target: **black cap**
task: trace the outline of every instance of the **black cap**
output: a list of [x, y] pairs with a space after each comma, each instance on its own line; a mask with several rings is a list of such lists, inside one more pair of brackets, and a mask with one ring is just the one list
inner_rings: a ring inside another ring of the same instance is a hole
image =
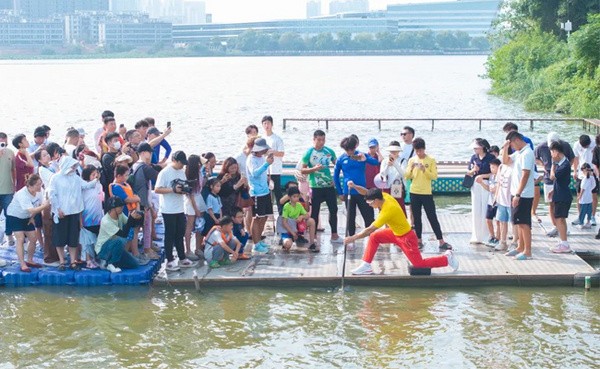
[[138, 146], [137, 151], [139, 153], [144, 152], [148, 152], [153, 153], [154, 151], [154, 150], [150, 144], [143, 142], [145, 143], [142, 143]]
[[114, 197], [110, 197], [107, 202], [107, 210], [111, 210], [119, 207], [123, 207], [126, 205], [124, 201], [124, 200], [119, 197], [113, 196]]
[[147, 134], [152, 134], [159, 135], [162, 133], [155, 127], [150, 127], [147, 132]]
[[39, 137], [46, 136], [47, 132], [45, 128], [41, 126], [39, 126], [35, 129], [34, 133], [34, 137]]
[[177, 151], [173, 154], [172, 159], [181, 163], [185, 165], [189, 164], [188, 163], [186, 155], [183, 151]]

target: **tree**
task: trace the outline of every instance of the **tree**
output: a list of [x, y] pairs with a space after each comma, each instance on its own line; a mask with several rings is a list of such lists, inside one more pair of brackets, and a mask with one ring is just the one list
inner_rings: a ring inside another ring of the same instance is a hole
[[466, 32], [462, 31], [456, 31], [454, 34], [456, 41], [456, 47], [460, 49], [464, 49], [468, 48], [470, 43], [471, 39], [470, 35]]
[[305, 44], [303, 39], [298, 33], [294, 32], [285, 32], [279, 39], [279, 47], [283, 50], [305, 50]]
[[575, 57], [581, 60], [584, 72], [592, 76], [596, 69], [600, 74], [600, 14], [590, 16], [590, 22], [586, 25], [582, 26], [579, 31], [575, 32], [572, 36], [572, 42], [574, 54]]
[[371, 50], [375, 48], [376, 44], [373, 35], [370, 33], [360, 33], [355, 36], [353, 40], [354, 48], [358, 49], [359, 50]]
[[341, 50], [347, 50], [351, 48], [352, 46], [352, 37], [350, 32], [346, 31], [342, 31], [337, 33], [336, 38], [337, 48]]
[[236, 41], [236, 49], [244, 51], [253, 51], [257, 49], [257, 43], [258, 35], [257, 31], [253, 30], [248, 30], [241, 33], [238, 37]]
[[415, 46], [420, 49], [430, 50], [436, 48], [436, 42], [434, 33], [430, 30], [425, 30], [427, 31], [418, 31], [415, 37]]
[[484, 37], [478, 36], [480, 37], [475, 37], [471, 39], [470, 44], [471, 47], [480, 50], [484, 51], [489, 50], [490, 46], [490, 44], [488, 40]]
[[391, 32], [387, 31], [381, 31], [383, 32], [378, 32], [375, 36], [379, 48], [383, 50], [387, 50], [394, 49], [395, 47], [395, 37]]
[[457, 48], [457, 40], [453, 33], [450, 31], [442, 31], [437, 33], [435, 37], [438, 47], [442, 49], [453, 49]]
[[323, 32], [312, 38], [314, 47], [317, 50], [331, 50], [335, 48], [335, 42], [333, 37], [331, 33], [325, 32]]
[[414, 32], [401, 32], [403, 33], [399, 33], [396, 37], [394, 41], [397, 48], [402, 49], [414, 49], [415, 47], [415, 41], [416, 43], [415, 36], [416, 36]]

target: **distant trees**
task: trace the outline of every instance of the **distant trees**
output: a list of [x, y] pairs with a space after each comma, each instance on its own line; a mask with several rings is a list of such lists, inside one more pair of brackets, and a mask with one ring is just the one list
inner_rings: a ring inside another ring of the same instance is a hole
[[[272, 33], [265, 33], [249, 29], [236, 38], [228, 40], [227, 48], [244, 52], [260, 52], [281, 50], [286, 51], [298, 51], [357, 50], [396, 50], [400, 49], [441, 50], [473, 49], [485, 51], [489, 50], [490, 45], [486, 38], [482, 37], [471, 38], [468, 33], [461, 31], [443, 31], [436, 33], [430, 30], [426, 30], [418, 32], [406, 32], [395, 34], [387, 31], [379, 32], [374, 35], [370, 33], [362, 33], [352, 36], [351, 32], [343, 31], [334, 35], [326, 32], [310, 37], [304, 37], [294, 32], [289, 32], [282, 34]], [[215, 40], [213, 39], [210, 44], [213, 45]]]

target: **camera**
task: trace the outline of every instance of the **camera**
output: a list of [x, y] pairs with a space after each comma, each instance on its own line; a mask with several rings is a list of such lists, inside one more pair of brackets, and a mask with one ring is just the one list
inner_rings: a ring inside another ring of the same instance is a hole
[[193, 190], [193, 185], [198, 181], [196, 180], [191, 180], [175, 179], [171, 182], [171, 186], [174, 192], [177, 192], [177, 186], [181, 186], [181, 192], [188, 193], [188, 194], [192, 192]]

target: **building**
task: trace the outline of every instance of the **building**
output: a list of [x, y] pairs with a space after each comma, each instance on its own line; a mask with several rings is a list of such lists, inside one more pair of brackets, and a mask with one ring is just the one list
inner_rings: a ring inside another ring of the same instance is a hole
[[13, 0], [0, 0], [0, 10], [12, 10], [13, 8]]
[[14, 0], [14, 8], [15, 14], [19, 14], [26, 18], [32, 19], [47, 18], [56, 15], [68, 14], [78, 10], [107, 11], [109, 10], [109, 0]]
[[3, 17], [0, 21], [0, 46], [59, 46], [64, 44], [64, 23], [62, 18], [56, 18], [44, 20], [28, 21], [24, 20], [19, 17]]
[[184, 1], [184, 24], [202, 24], [206, 23], [206, 6], [204, 2], [188, 1]]
[[311, 0], [306, 3], [306, 18], [308, 19], [321, 16], [321, 1], [319, 0]]
[[138, 0], [110, 0], [110, 11], [115, 12], [135, 12], [140, 11], [140, 5]]
[[349, 32], [353, 35], [361, 33], [368, 33], [375, 34], [378, 32], [386, 31], [396, 34], [399, 28], [396, 21], [385, 19], [366, 19], [356, 18], [340, 19], [336, 18], [328, 19], [317, 19], [272, 21], [262, 22], [236, 23], [220, 24], [188, 25], [177, 25], [173, 26], [173, 42], [178, 43], [184, 43], [205, 42], [214, 37], [227, 38], [236, 37], [246, 31], [253, 30], [265, 33], [275, 33], [282, 34], [288, 32], [294, 32], [304, 36], [314, 36], [322, 32], [331, 33], [334, 35], [340, 32]]
[[435, 32], [444, 31], [455, 31], [459, 30], [469, 33], [470, 37], [484, 36], [490, 31], [492, 22], [497, 17], [501, 3], [501, 0], [460, 0], [452, 2], [437, 2], [413, 4], [406, 4], [388, 5], [386, 18], [398, 21], [398, 28], [399, 32], [416, 32], [426, 30], [431, 30]]
[[369, 0], [332, 0], [329, 4], [329, 14], [331, 15], [340, 13], [357, 12], [369, 12]]
[[65, 41], [70, 44], [78, 44], [82, 43], [89, 44], [96, 44], [100, 43], [99, 27], [101, 23], [114, 22], [148, 22], [149, 18], [146, 13], [132, 12], [106, 12], [84, 11], [77, 11], [64, 17], [65, 21]]
[[173, 27], [171, 23], [151, 19], [146, 22], [111, 20], [99, 24], [99, 41], [101, 45], [113, 45], [142, 46], [151, 46], [157, 43], [162, 43], [169, 46], [173, 45]]

